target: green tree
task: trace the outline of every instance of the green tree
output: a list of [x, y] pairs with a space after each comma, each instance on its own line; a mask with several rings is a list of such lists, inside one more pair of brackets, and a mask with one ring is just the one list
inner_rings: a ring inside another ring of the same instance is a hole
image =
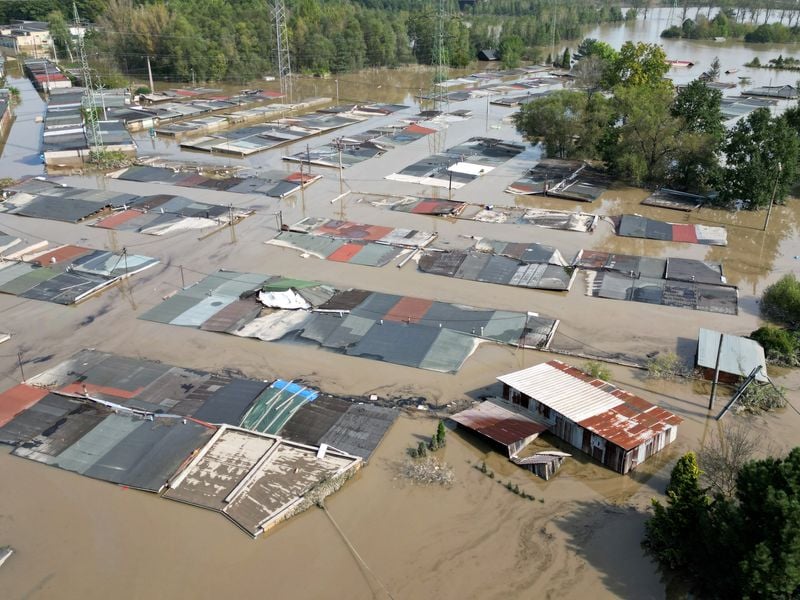
[[72, 38], [64, 16], [61, 11], [55, 10], [48, 13], [46, 19], [49, 25], [50, 34], [58, 51], [62, 58], [67, 57], [71, 63], [73, 60], [73, 49]]
[[544, 143], [547, 155], [556, 158], [574, 157], [578, 152], [578, 141], [584, 129], [584, 113], [587, 101], [586, 93], [561, 90], [527, 103], [513, 117], [517, 129], [530, 139], [541, 139]]
[[565, 48], [562, 56], [561, 63], [561, 68], [567, 69], [571, 69], [571, 56], [569, 48]]
[[720, 91], [709, 87], [702, 81], [696, 80], [679, 90], [671, 109], [672, 116], [681, 119], [680, 149], [670, 169], [670, 181], [673, 186], [692, 192], [703, 192], [713, 188], [719, 177], [719, 156], [725, 134], [720, 105], [722, 95]]
[[737, 481], [737, 498], [741, 515], [743, 556], [739, 565], [742, 598], [795, 598], [800, 590], [800, 448], [794, 448], [785, 459], [770, 458], [746, 464], [740, 472]]
[[666, 55], [661, 47], [655, 44], [635, 43], [629, 41], [624, 43], [619, 52], [609, 66], [606, 76], [606, 87], [611, 88], [618, 86], [652, 86], [664, 83], [664, 75], [669, 71], [669, 66], [666, 61]]
[[438, 447], [444, 447], [446, 443], [446, 428], [443, 421], [440, 420], [438, 424], [436, 435], [437, 443]]
[[499, 55], [502, 61], [503, 68], [515, 68], [519, 66], [521, 56], [524, 49], [524, 45], [522, 39], [516, 35], [509, 35], [501, 38], [498, 48]]
[[719, 190], [721, 201], [731, 203], [742, 201], [750, 208], [766, 207], [773, 198], [777, 202], [782, 202], [797, 179], [797, 167], [800, 156], [800, 144], [797, 133], [781, 118], [772, 118], [768, 108], [760, 108], [738, 122], [728, 134], [724, 148], [727, 159]]
[[646, 523], [644, 545], [648, 551], [652, 555], [663, 565], [673, 570], [687, 568], [695, 557], [698, 546], [700, 532], [707, 520], [709, 501], [699, 484], [700, 472], [696, 456], [692, 451], [680, 458], [672, 471], [669, 484], [666, 490], [666, 506], [654, 499], [652, 503], [653, 515]]
[[666, 86], [626, 86], [616, 87], [613, 103], [616, 112], [620, 117], [619, 124], [609, 130], [608, 142], [604, 148], [604, 157], [611, 171], [618, 177], [639, 184], [645, 183], [660, 184], [666, 180], [671, 166], [677, 157], [681, 147], [680, 133], [681, 121], [670, 114], [673, 101], [672, 91]]

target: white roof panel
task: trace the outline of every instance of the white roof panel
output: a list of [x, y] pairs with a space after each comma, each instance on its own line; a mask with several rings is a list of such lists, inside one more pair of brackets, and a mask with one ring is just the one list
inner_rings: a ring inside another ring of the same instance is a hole
[[604, 390], [548, 363], [543, 363], [529, 368], [498, 377], [498, 380], [542, 403], [576, 423], [605, 412], [624, 403], [621, 399]]

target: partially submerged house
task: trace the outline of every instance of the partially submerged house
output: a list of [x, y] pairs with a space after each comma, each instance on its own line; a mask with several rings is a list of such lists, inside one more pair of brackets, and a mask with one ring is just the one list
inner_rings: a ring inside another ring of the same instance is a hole
[[754, 340], [748, 338], [701, 328], [698, 335], [698, 345], [696, 359], [696, 366], [702, 370], [704, 378], [712, 380], [717, 366], [717, 358], [719, 354], [719, 380], [728, 383], [737, 383], [739, 379], [748, 377], [756, 368], [761, 367], [755, 377], [758, 382], [768, 382], [766, 361], [764, 351], [760, 344]]
[[490, 399], [449, 417], [460, 426], [472, 431], [487, 439], [495, 445], [504, 446], [509, 459], [516, 464], [547, 480], [553, 476], [570, 455], [556, 450], [540, 452], [520, 458], [520, 453], [543, 432], [548, 429], [547, 425], [526, 416], [523, 409], [512, 405], [502, 406]]
[[555, 360], [498, 377], [503, 384], [503, 398], [528, 411], [534, 419], [546, 425], [551, 433], [591, 456], [606, 466], [622, 474], [627, 473], [675, 440], [681, 418], [609, 383], [601, 380], [559, 361]]
[[478, 52], [478, 61], [496, 61], [500, 60], [499, 54], [496, 50], [492, 49], [483, 49]]

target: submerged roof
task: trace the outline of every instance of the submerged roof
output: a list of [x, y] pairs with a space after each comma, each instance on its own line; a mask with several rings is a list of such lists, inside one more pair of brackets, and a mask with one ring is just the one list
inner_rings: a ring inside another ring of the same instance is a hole
[[502, 407], [490, 401], [484, 401], [478, 405], [451, 416], [450, 418], [459, 424], [475, 431], [495, 441], [508, 446], [545, 431], [548, 426], [536, 422], [525, 416]]
[[767, 370], [764, 351], [760, 344], [754, 340], [748, 338], [707, 329], [700, 328], [698, 338], [697, 365], [700, 367], [714, 369], [716, 365], [717, 352], [720, 348], [720, 336], [723, 336], [720, 354], [720, 371], [746, 377], [758, 366], [762, 367], [756, 377], [758, 381], [767, 382]]
[[584, 428], [628, 451], [668, 428], [682, 422], [681, 418], [609, 383], [601, 380], [559, 361], [554, 360], [519, 371], [498, 377], [500, 381], [536, 400]]

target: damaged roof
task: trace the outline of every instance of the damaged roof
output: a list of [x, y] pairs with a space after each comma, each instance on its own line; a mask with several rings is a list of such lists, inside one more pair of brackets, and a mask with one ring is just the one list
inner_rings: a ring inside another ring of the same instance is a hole
[[519, 371], [498, 377], [499, 381], [547, 406], [582, 427], [626, 450], [634, 448], [663, 431], [682, 422], [681, 418], [609, 383], [593, 377], [586, 373], [559, 361], [554, 360]]

